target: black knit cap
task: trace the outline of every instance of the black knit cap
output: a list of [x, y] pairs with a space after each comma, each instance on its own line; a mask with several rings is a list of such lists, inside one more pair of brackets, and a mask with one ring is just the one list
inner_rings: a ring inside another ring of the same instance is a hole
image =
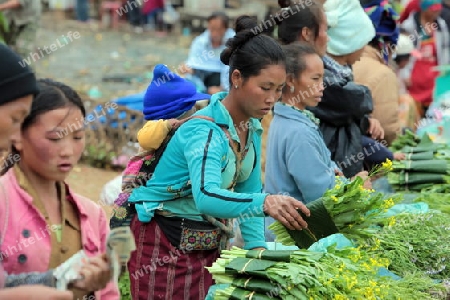
[[0, 44], [0, 105], [2, 105], [28, 95], [36, 95], [39, 91], [35, 75], [31, 69], [23, 59], [19, 55], [14, 52], [7, 46], [1, 43]]

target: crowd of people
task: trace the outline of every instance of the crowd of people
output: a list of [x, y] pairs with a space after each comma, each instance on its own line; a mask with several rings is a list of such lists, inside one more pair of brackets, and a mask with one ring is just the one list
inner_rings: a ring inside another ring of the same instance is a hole
[[[122, 179], [121, 193], [115, 202], [113, 215], [108, 219], [101, 207], [71, 190], [65, 180], [80, 158], [85, 145], [85, 128], [69, 132], [64, 130], [87, 115], [83, 103], [76, 91], [66, 84], [50, 79], [37, 79], [31, 68], [18, 64], [23, 59], [13, 51], [22, 45], [9, 40], [12, 48], [0, 44], [0, 151], [18, 159], [8, 160], [0, 178], [0, 244], [2, 263], [0, 273], [0, 299], [120, 299], [118, 285], [112, 279], [111, 257], [107, 255], [106, 238], [110, 229], [129, 225], [137, 244], [128, 263], [132, 299], [204, 299], [214, 282], [206, 269], [219, 257], [220, 250], [236, 245], [246, 249], [266, 249], [274, 237], [267, 227], [276, 219], [291, 230], [304, 230], [308, 225], [298, 212], [310, 216], [306, 204], [318, 198], [340, 178], [345, 182], [360, 177], [365, 180], [364, 188], [373, 189], [368, 173], [373, 166], [386, 160], [402, 160], [406, 155], [389, 151], [388, 147], [404, 129], [413, 128], [432, 101], [434, 81], [439, 74], [434, 67], [448, 64], [450, 40], [442, 2], [438, 0], [412, 0], [400, 15], [388, 0], [317, 0], [306, 6], [284, 0], [279, 2], [281, 18], [272, 27], [257, 32], [259, 22], [248, 16], [238, 17], [232, 30], [225, 14], [218, 12], [210, 16], [207, 30], [193, 41], [183, 74], [179, 75], [162, 64], [156, 66], [144, 98], [143, 113], [147, 122], [137, 135], [141, 149], [129, 162]], [[82, 278], [70, 283], [68, 292], [55, 290], [54, 269], [83, 249], [89, 257], [78, 270]], [[25, 22], [26, 0], [2, 2], [0, 9], [9, 9], [12, 25], [17, 27], [16, 38], [28, 26], [34, 26], [30, 18]], [[202, 109], [198, 104], [208, 102]]]

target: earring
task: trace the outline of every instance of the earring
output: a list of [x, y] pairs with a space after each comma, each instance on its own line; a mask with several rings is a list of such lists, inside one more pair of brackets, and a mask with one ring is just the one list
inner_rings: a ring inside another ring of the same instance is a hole
[[238, 85], [235, 85], [235, 89], [238, 89]]
[[294, 86], [290, 86], [290, 92], [293, 93], [294, 93], [295, 89]]

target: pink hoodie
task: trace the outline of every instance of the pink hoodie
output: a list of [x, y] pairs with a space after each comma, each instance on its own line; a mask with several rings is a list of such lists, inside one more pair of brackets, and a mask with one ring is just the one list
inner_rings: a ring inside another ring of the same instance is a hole
[[[6, 232], [0, 232], [4, 237], [3, 243], [0, 247], [0, 258], [6, 271], [10, 274], [16, 274], [32, 272], [44, 272], [48, 271], [51, 249], [51, 241], [49, 231], [49, 227], [41, 213], [32, 205], [32, 198], [19, 185], [13, 167], [5, 175], [0, 178], [0, 184], [5, 188], [5, 193], [0, 189], [0, 231], [4, 231], [4, 222], [6, 222]], [[72, 196], [73, 202], [78, 209], [79, 214], [83, 249], [90, 257], [106, 252], [106, 241], [109, 231], [106, 215], [102, 208], [90, 200], [74, 193], [69, 189], [68, 193]], [[110, 282], [104, 289], [95, 293], [97, 300], [116, 300], [120, 299], [118, 288], [114, 283]], [[0, 284], [2, 283], [0, 273]]]

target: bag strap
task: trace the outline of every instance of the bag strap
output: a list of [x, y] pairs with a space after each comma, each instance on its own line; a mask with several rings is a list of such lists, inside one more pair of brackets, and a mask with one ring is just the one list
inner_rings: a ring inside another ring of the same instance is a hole
[[[213, 122], [215, 122], [213, 118], [208, 117], [204, 116], [193, 116], [177, 122], [174, 124], [164, 140], [163, 141], [159, 148], [155, 150], [150, 164], [142, 164], [139, 173], [153, 174], [159, 161], [161, 158], [171, 139], [179, 127], [186, 122], [192, 119], [204, 119]], [[145, 180], [141, 180], [140, 183], [141, 185], [145, 185], [150, 176], [145, 176]]]
[[[164, 140], [159, 148], [155, 150], [152, 160], [150, 164], [143, 164], [141, 167], [140, 172], [144, 172], [148, 174], [152, 174], [155, 170], [157, 165], [169, 143], [171, 139], [180, 126], [186, 122], [192, 119], [201, 119], [210, 121], [216, 124], [222, 129], [225, 134], [234, 153], [236, 157], [236, 171], [232, 183], [229, 188], [233, 189], [236, 184], [238, 175], [239, 175], [241, 166], [241, 154], [238, 150], [236, 143], [234, 143], [232, 138], [227, 128], [227, 126], [223, 125], [217, 124], [213, 118], [205, 116], [197, 115], [185, 119], [175, 123]], [[146, 182], [141, 182], [142, 185], [146, 184]], [[144, 177], [148, 180], [149, 176]]]

